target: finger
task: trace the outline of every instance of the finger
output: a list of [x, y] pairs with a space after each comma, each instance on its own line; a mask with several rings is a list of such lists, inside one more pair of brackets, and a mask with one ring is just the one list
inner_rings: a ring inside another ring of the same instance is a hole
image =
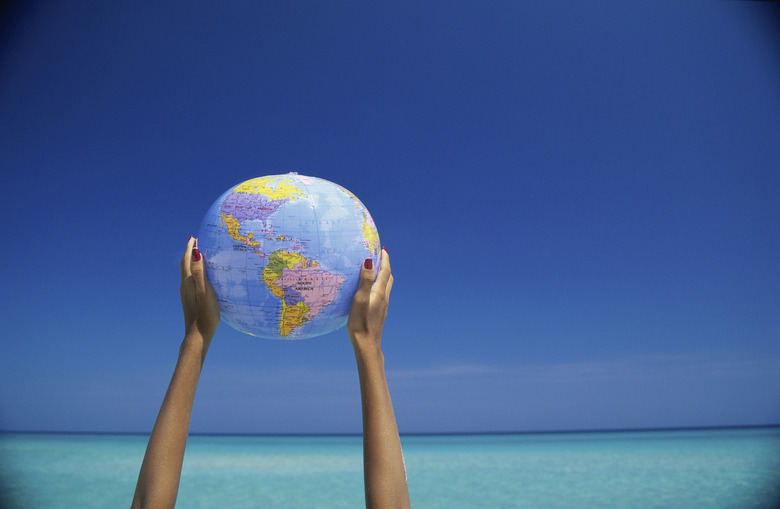
[[191, 236], [189, 240], [183, 257], [181, 261], [180, 267], [181, 271], [181, 279], [182, 281], [191, 275], [192, 251], [195, 245], [196, 239]]
[[390, 264], [389, 255], [385, 249], [382, 249], [381, 253], [380, 262], [380, 266], [379, 273], [376, 279], [376, 284], [379, 289], [386, 289], [389, 281], [391, 277], [391, 269]]
[[367, 258], [364, 262], [361, 269], [360, 276], [359, 287], [358, 291], [365, 290], [370, 290], [370, 289], [374, 283], [376, 276], [373, 266], [373, 258]]
[[196, 285], [196, 288], [199, 294], [205, 294], [207, 281], [205, 271], [205, 263], [197, 247], [193, 248], [193, 254], [191, 262], [191, 272]]
[[371, 258], [367, 258], [362, 265], [359, 277], [358, 287], [353, 298], [353, 303], [357, 303], [362, 306], [367, 306], [369, 301], [371, 291], [375, 277], [373, 266], [373, 261]]
[[387, 286], [386, 285], [385, 296], [386, 300], [389, 301], [390, 294], [392, 289], [394, 278], [391, 273]]

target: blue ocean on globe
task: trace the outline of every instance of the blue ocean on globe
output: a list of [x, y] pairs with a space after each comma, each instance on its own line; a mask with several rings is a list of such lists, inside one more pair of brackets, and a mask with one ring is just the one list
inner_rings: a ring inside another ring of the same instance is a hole
[[355, 195], [343, 187], [320, 178], [289, 173], [250, 179], [231, 188], [216, 200], [205, 215], [198, 234], [198, 246], [205, 259], [207, 276], [216, 293], [222, 319], [235, 329], [254, 336], [272, 339], [305, 339], [330, 332], [345, 326], [363, 261], [370, 257], [378, 269], [380, 246], [377, 228], [367, 209]]

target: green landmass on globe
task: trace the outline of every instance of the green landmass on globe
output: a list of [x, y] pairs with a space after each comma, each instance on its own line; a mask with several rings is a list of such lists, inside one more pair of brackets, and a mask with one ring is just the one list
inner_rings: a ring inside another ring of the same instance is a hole
[[214, 202], [203, 219], [198, 236], [198, 244], [206, 262], [207, 276], [217, 295], [222, 319], [237, 330], [256, 336], [272, 339], [305, 339], [330, 332], [345, 325], [363, 261], [370, 256], [378, 268], [380, 244], [376, 226], [367, 209], [355, 195], [343, 187], [323, 179], [290, 173], [250, 179], [229, 189]]

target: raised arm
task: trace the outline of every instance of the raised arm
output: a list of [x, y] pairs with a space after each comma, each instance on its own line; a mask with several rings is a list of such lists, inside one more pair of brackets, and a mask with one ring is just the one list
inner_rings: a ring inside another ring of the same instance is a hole
[[381, 348], [382, 331], [387, 312], [390, 293], [393, 283], [388, 254], [383, 248], [381, 255], [379, 272], [375, 279], [372, 260], [367, 258], [361, 271], [359, 287], [353, 299], [347, 329], [356, 355], [362, 402], [365, 498], [367, 508], [409, 508], [410, 504], [403, 454], [384, 368], [384, 358]]
[[175, 505], [194, 398], [202, 366], [211, 341], [219, 323], [219, 310], [215, 295], [205, 276], [204, 262], [196, 246], [196, 239], [191, 237], [181, 263], [181, 298], [185, 324], [185, 334], [179, 350], [178, 360], [147, 446], [131, 508], [171, 508]]

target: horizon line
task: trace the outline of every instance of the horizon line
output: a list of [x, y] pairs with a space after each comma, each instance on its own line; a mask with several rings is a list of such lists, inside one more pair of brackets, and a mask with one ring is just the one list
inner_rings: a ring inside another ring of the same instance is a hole
[[[772, 424], [719, 425], [652, 427], [573, 429], [510, 431], [464, 431], [442, 432], [402, 432], [398, 434], [402, 437], [429, 436], [479, 436], [502, 435], [589, 434], [648, 432], [694, 431], [780, 428], [780, 422]], [[219, 437], [361, 437], [363, 432], [301, 433], [268, 432], [260, 433], [237, 432], [191, 432], [188, 436]], [[92, 435], [115, 436], [149, 436], [152, 432], [112, 431], [63, 431], [41, 430], [0, 430], [0, 435], [6, 434], [55, 435]]]

